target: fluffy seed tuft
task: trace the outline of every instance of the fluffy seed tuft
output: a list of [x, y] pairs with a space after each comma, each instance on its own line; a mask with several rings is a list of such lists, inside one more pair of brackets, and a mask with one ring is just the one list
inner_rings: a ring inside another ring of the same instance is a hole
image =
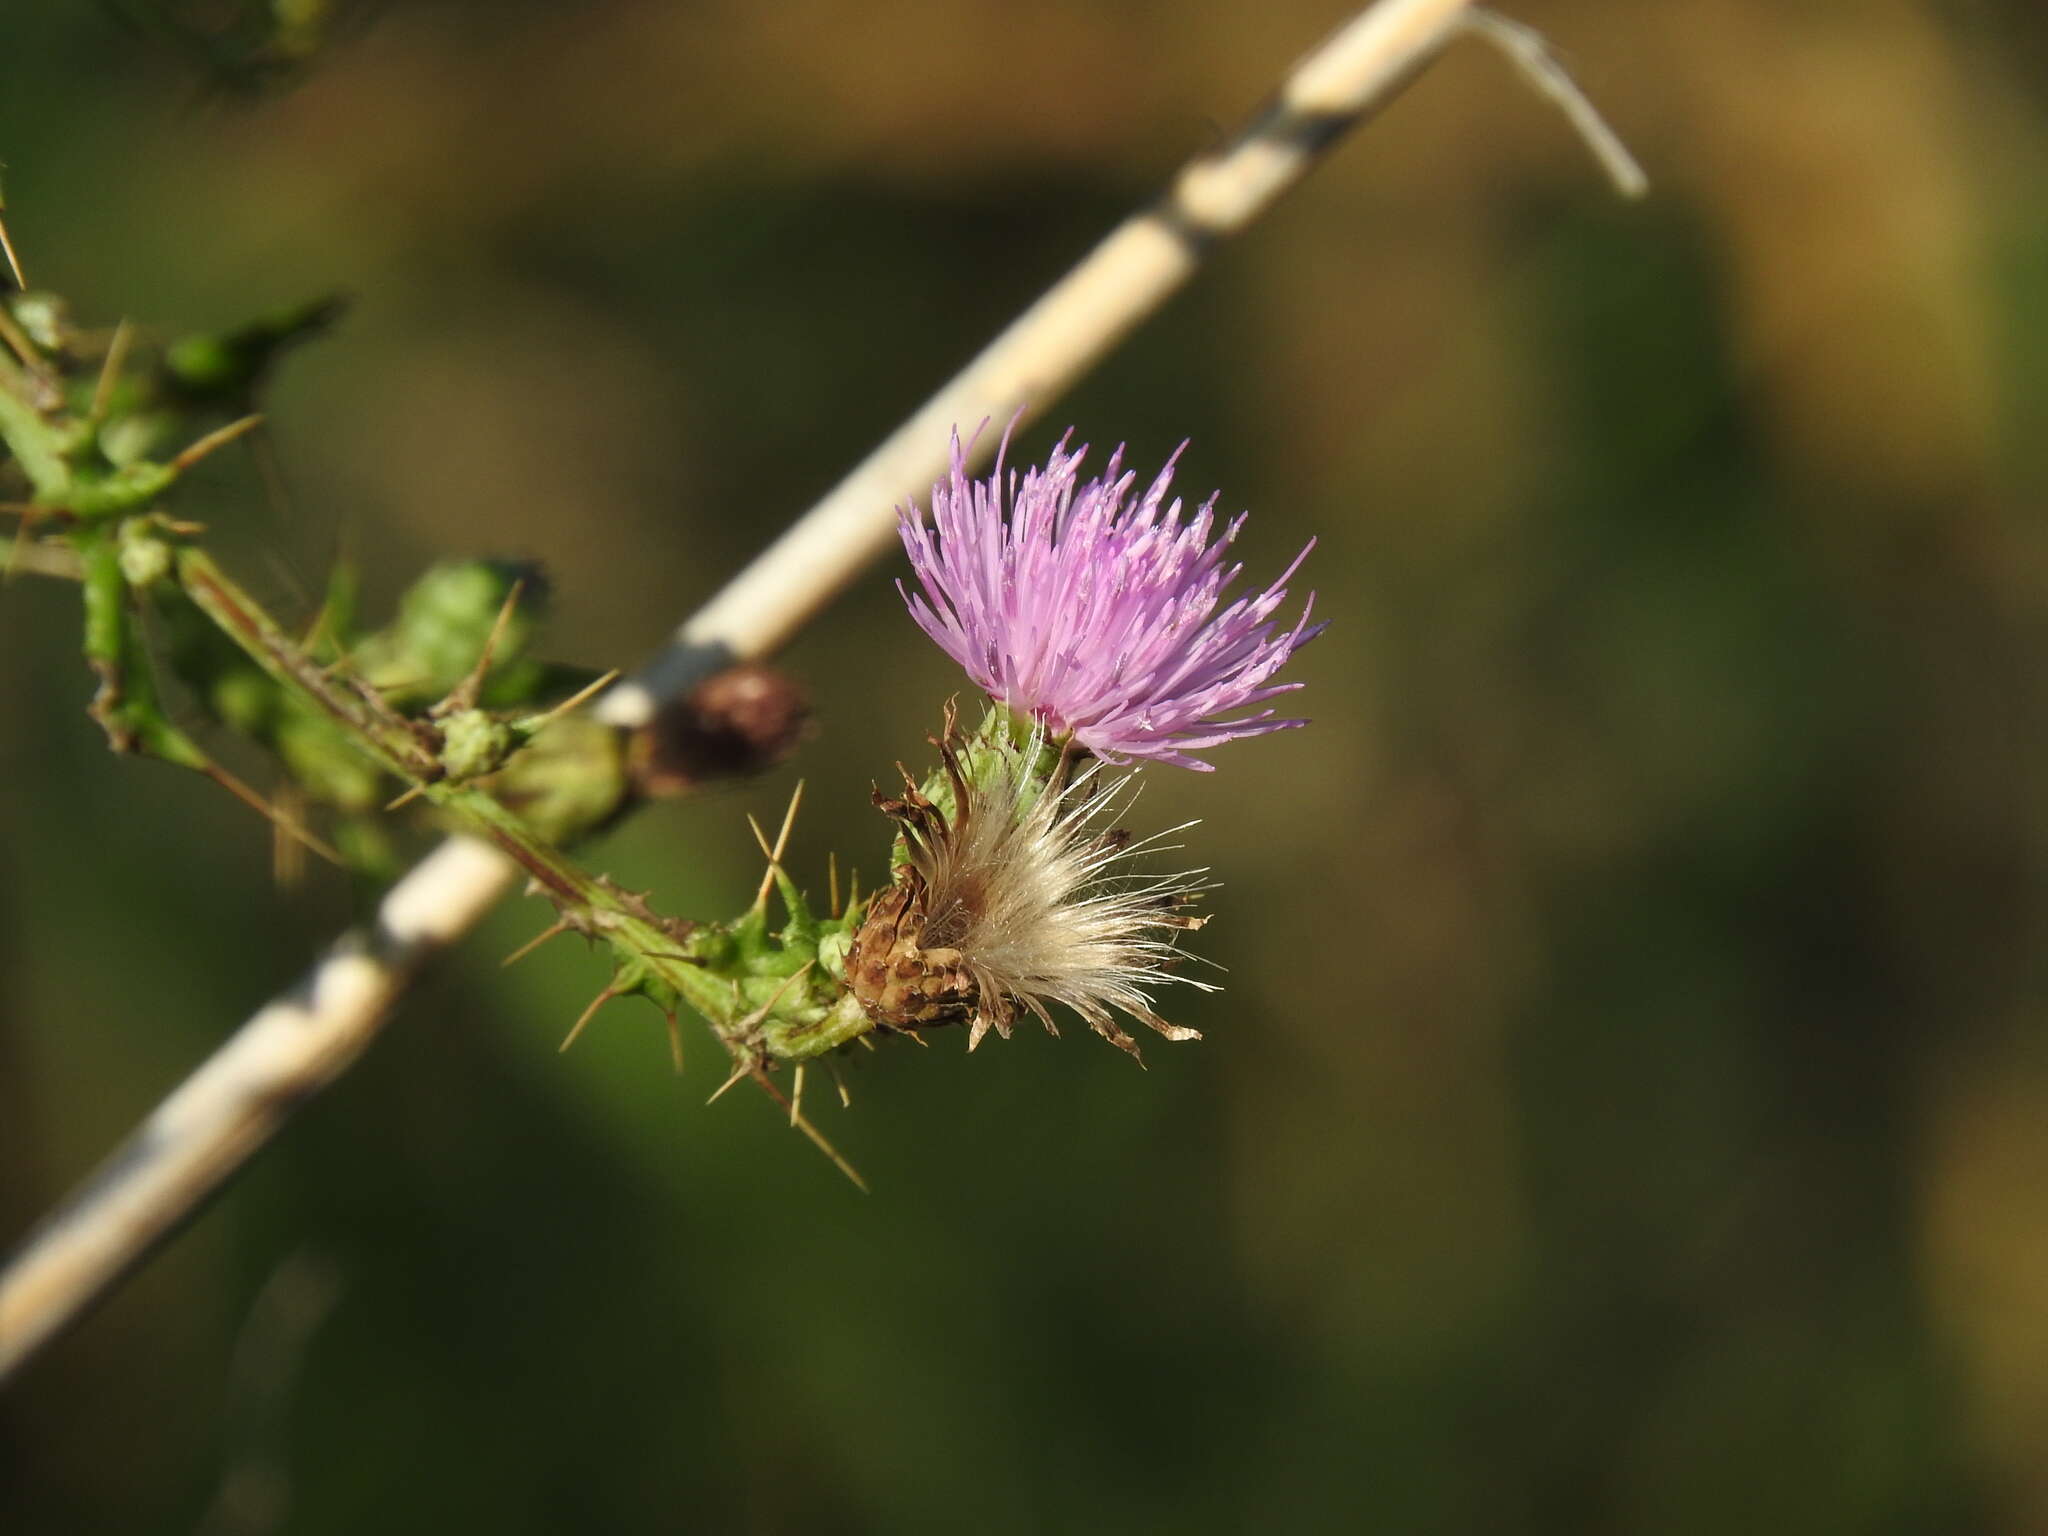
[[1164, 876], [1132, 874], [1127, 860], [1158, 845], [1158, 837], [1137, 842], [1111, 824], [1130, 806], [1131, 775], [1105, 778], [1101, 764], [1063, 759], [1050, 785], [1032, 773], [1045, 747], [1041, 731], [1022, 747], [978, 737], [966, 766], [950, 732], [940, 747], [952, 804], [942, 808], [906, 777], [903, 798], [875, 800], [901, 827], [908, 858], [891, 888], [877, 896], [848, 953], [847, 980], [872, 1019], [902, 1030], [968, 1022], [970, 1050], [991, 1030], [1006, 1038], [1022, 1010], [1059, 1033], [1048, 1004], [1064, 1004], [1110, 1041], [1136, 1057], [1138, 1048], [1111, 1010], [1136, 1018], [1172, 1041], [1198, 1038], [1198, 1031], [1167, 1023], [1151, 1007], [1151, 990], [1170, 980], [1214, 991], [1212, 986], [1174, 974], [1178, 933], [1205, 923], [1184, 910], [1207, 886], [1202, 870]]

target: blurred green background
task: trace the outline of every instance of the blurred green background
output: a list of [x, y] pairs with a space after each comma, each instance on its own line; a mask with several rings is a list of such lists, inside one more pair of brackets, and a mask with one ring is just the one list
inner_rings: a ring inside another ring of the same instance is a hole
[[[564, 1058], [553, 1047], [605, 971], [572, 943], [496, 968], [548, 913], [516, 901], [411, 999], [380, 1045], [163, 1254], [0, 1400], [0, 1529], [78, 1531], [2030, 1531], [2048, 1528], [2048, 245], [2048, 16], [2031, 0], [1532, 0], [1514, 14], [1549, 31], [1651, 170], [1652, 200], [1618, 205], [1559, 121], [1478, 44], [1452, 53], [1027, 436], [1034, 455], [1065, 425], [1148, 466], [1190, 436], [1182, 483], [1254, 512], [1242, 546], [1256, 575], [1318, 536], [1309, 572], [1332, 628], [1297, 664], [1312, 729], [1220, 750], [1216, 775], [1150, 774], [1153, 825], [1202, 816], [1193, 851], [1225, 882], [1201, 950], [1229, 969], [1227, 991], [1167, 1010], [1208, 1037], [1131, 1063], [1085, 1034], [857, 1055], [823, 1124], [875, 1186], [861, 1197], [756, 1095], [702, 1103], [724, 1072], [701, 1028], [677, 1081], [653, 1010], [619, 1004]], [[184, 500], [259, 594], [299, 614], [337, 548], [365, 562], [374, 607], [438, 555], [535, 556], [556, 579], [551, 655], [628, 666], [1175, 165], [1237, 121], [1344, 8], [1324, 0], [1092, 4], [346, 3], [304, 78], [252, 81], [233, 3], [10, 4], [0, 78], [8, 220], [31, 273], [92, 323], [214, 328], [339, 285], [358, 302], [336, 334], [292, 357], [269, 401], [286, 503], [235, 452]], [[350, 914], [339, 879], [276, 890], [266, 829], [196, 777], [110, 757], [87, 719], [72, 590], [18, 577], [0, 600], [0, 1236], [18, 1235]], [[905, 618], [880, 568], [786, 655], [819, 702], [814, 739], [768, 779], [641, 816], [591, 855], [675, 913], [736, 911], [759, 873], [743, 814], [769, 819], [808, 780], [792, 864], [816, 888], [828, 850], [878, 869], [885, 832], [865, 801], [959, 682]], [[222, 36], [210, 62], [153, 22]]]

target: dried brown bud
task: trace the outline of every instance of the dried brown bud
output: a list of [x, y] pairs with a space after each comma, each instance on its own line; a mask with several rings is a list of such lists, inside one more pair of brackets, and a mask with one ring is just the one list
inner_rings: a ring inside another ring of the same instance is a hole
[[651, 722], [634, 733], [629, 752], [629, 769], [640, 792], [651, 799], [685, 794], [711, 781], [755, 774], [785, 759], [802, 737], [810, 716], [806, 690], [778, 670], [758, 663], [740, 663], [713, 675], [683, 696], [664, 705]]
[[968, 1022], [981, 999], [979, 984], [955, 947], [922, 948], [929, 911], [927, 887], [914, 870], [906, 869], [900, 881], [876, 897], [847, 954], [847, 982], [869, 1016], [881, 1024], [902, 1028]]

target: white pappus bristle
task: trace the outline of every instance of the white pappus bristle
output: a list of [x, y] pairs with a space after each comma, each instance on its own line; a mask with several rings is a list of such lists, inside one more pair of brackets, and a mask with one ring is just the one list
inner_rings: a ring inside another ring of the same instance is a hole
[[1198, 1038], [1198, 1031], [1167, 1023], [1152, 1008], [1151, 991], [1170, 980], [1214, 991], [1210, 984], [1178, 974], [1178, 934], [1206, 920], [1185, 915], [1186, 904], [1210, 885], [1201, 869], [1163, 876], [1130, 872], [1133, 855], [1162, 852], [1164, 840], [1193, 822], [1136, 842], [1112, 828], [1135, 798], [1134, 775], [1108, 776], [1100, 763], [1091, 763], [1061, 791], [1046, 790], [1024, 767], [1038, 758], [1036, 740], [1017, 752], [1000, 751], [1001, 770], [980, 786], [955, 780], [956, 807], [944, 835], [911, 843], [913, 863], [928, 889], [921, 944], [954, 949], [981, 994], [971, 1023], [970, 1048], [992, 1028], [1006, 1037], [1020, 1005], [1057, 1033], [1048, 1003], [1068, 1006], [1103, 1036], [1136, 1056], [1136, 1045], [1112, 1015], [1119, 1010], [1174, 1040]]

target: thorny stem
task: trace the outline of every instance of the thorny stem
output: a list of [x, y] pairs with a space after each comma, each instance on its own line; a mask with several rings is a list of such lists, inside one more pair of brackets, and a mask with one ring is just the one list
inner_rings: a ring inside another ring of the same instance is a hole
[[176, 562], [179, 585], [203, 612], [280, 686], [295, 693], [339, 724], [359, 749], [369, 754], [391, 773], [411, 783], [438, 778], [442, 771], [430, 740], [411, 722], [384, 707], [375, 693], [348, 674], [338, 675], [318, 663], [205, 553], [190, 547], [180, 550]]
[[[507, 855], [557, 908], [566, 927], [606, 941], [618, 954], [623, 981], [608, 989], [614, 996], [641, 989], [666, 1007], [671, 993], [705, 1018], [737, 1058], [752, 1063], [771, 1056], [801, 1058], [844, 1043], [869, 1026], [859, 1009], [839, 1010], [802, 1031], [765, 1033], [755, 1027], [756, 999], [705, 967], [726, 940], [726, 932], [660, 918], [641, 898], [584, 869], [479, 785], [453, 781], [443, 772], [434, 726], [390, 711], [367, 684], [318, 663], [204, 552], [188, 547], [177, 554], [178, 580], [188, 596], [280, 686], [327, 714], [384, 770], [408, 783], [459, 830]], [[768, 886], [742, 923], [765, 929]], [[785, 880], [779, 880], [793, 909], [802, 904]]]

